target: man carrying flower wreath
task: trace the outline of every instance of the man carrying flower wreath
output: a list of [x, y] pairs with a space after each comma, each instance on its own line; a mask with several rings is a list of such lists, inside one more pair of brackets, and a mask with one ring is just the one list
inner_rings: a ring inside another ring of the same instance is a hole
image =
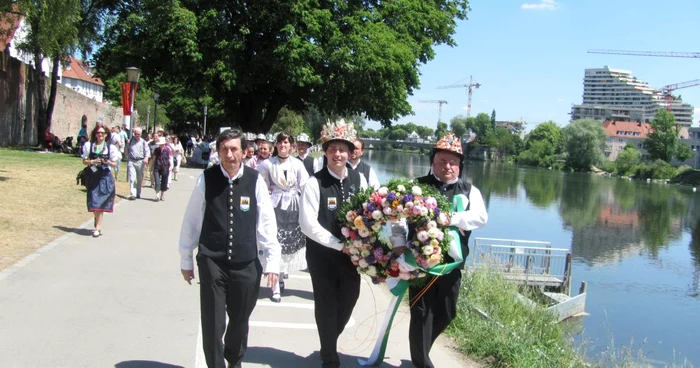
[[358, 192], [367, 188], [367, 180], [357, 171], [348, 169], [346, 165], [350, 154], [354, 149], [355, 131], [352, 125], [342, 121], [335, 123], [330, 122], [323, 127], [321, 134], [327, 165], [308, 179], [303, 189], [300, 205], [300, 229], [307, 237], [306, 258], [313, 286], [315, 316], [320, 342], [320, 353], [323, 367], [341, 367], [337, 350], [337, 340], [349, 320], [360, 293], [360, 276], [350, 258], [347, 254], [348, 250], [341, 241], [343, 237], [338, 215], [343, 203], [347, 202]]
[[[439, 277], [426, 288], [413, 286], [409, 287], [409, 295], [411, 302], [411, 317], [409, 331], [411, 359], [416, 368], [430, 368], [435, 367], [429, 357], [430, 349], [437, 338], [448, 326], [455, 317], [463, 267], [459, 267], [446, 274], [428, 277]], [[461, 143], [459, 138], [450, 133], [440, 139], [434, 147], [430, 155], [431, 169], [428, 175], [415, 179], [419, 183], [432, 186], [448, 198], [451, 203], [455, 196], [463, 196], [464, 211], [450, 213], [450, 225], [459, 228], [463, 259], [469, 254], [468, 242], [471, 231], [485, 225], [488, 219], [488, 215], [480, 191], [475, 187], [461, 179], [461, 168], [464, 162]], [[415, 230], [409, 227], [408, 239], [412, 239]], [[447, 264], [454, 261], [450, 256], [446, 255]], [[395, 246], [402, 246], [401, 242], [396, 242], [392, 239]]]

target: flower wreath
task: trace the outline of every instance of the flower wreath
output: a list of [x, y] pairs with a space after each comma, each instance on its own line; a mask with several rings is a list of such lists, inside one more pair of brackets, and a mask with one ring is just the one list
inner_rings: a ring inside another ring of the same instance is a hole
[[[430, 186], [400, 179], [395, 179], [376, 191], [370, 188], [360, 192], [343, 205], [339, 214], [345, 246], [358, 273], [368, 275], [375, 284], [383, 283], [389, 278], [408, 280], [415, 286], [423, 284], [427, 269], [444, 263], [450, 246], [451, 237], [448, 232], [450, 205], [446, 197]], [[410, 230], [406, 245], [410, 251], [403, 255], [393, 251], [393, 247], [385, 233], [385, 225], [392, 223], [396, 225], [404, 218]]]

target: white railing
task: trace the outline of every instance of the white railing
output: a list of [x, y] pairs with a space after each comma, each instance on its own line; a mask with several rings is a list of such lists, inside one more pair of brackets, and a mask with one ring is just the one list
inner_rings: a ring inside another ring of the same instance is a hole
[[571, 256], [569, 250], [565, 248], [552, 248], [549, 242], [508, 239], [484, 238], [476, 238], [470, 255], [472, 267], [478, 267], [484, 265], [488, 265], [499, 270], [506, 278], [532, 285], [558, 286], [564, 289], [568, 289]]

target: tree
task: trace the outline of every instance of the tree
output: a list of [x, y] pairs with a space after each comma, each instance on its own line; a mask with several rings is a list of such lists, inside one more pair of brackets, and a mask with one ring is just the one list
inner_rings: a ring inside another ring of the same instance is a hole
[[588, 171], [591, 167], [599, 164], [603, 159], [603, 154], [600, 146], [605, 142], [606, 134], [602, 126], [598, 121], [586, 118], [573, 121], [563, 129], [566, 144], [567, 156], [567, 166], [578, 171]]
[[392, 120], [412, 112], [407, 99], [419, 85], [419, 67], [435, 57], [434, 47], [445, 44], [453, 47], [457, 19], [465, 19], [469, 9], [467, 0], [406, 0], [401, 2], [332, 0], [321, 2], [295, 1], [250, 1], [246, 2], [182, 0], [143, 0], [124, 7], [117, 14], [118, 20], [106, 33], [106, 44], [97, 55], [99, 69], [111, 74], [125, 65], [139, 65], [147, 76], [164, 81], [182, 83], [191, 88], [193, 95], [206, 93], [222, 104], [224, 115], [247, 131], [264, 132], [269, 130], [283, 106], [301, 113], [313, 105], [323, 113], [345, 116], [360, 114], [389, 126]]
[[392, 130], [388, 138], [391, 140], [405, 140], [407, 136], [409, 133], [401, 128], [397, 128]]
[[467, 129], [465, 125], [466, 121], [466, 117], [462, 115], [460, 115], [453, 117], [450, 121], [450, 128], [451, 130], [456, 136], [461, 138], [467, 131]]
[[548, 121], [540, 124], [527, 135], [525, 147], [527, 149], [531, 148], [532, 142], [545, 142], [549, 149], [547, 149], [546, 154], [547, 155], [557, 154], [562, 152], [564, 147], [564, 137], [561, 129], [553, 121]]
[[481, 144], [486, 145], [489, 139], [490, 135], [493, 131], [490, 118], [487, 114], [483, 113], [479, 113], [474, 120], [472, 129], [477, 137], [477, 141]]
[[664, 109], [659, 109], [651, 123], [652, 132], [648, 134], [648, 138], [644, 142], [644, 146], [649, 154], [651, 160], [659, 159], [664, 161], [669, 162], [675, 157], [681, 161], [683, 161], [691, 157], [692, 153], [687, 149], [687, 146], [680, 142], [679, 133], [679, 127], [675, 122], [674, 115]]
[[634, 169], [641, 161], [642, 155], [640, 151], [632, 144], [628, 143], [624, 150], [618, 154], [615, 163], [616, 169], [618, 174], [624, 176], [632, 174]]
[[[76, 0], [21, 0], [16, 2], [17, 11], [24, 16], [28, 29], [25, 38], [14, 46], [19, 50], [32, 56], [35, 68], [31, 70], [37, 82], [38, 91], [37, 98], [39, 109], [37, 124], [38, 141], [42, 143], [45, 131], [50, 128], [57, 90], [58, 80], [58, 73], [61, 61], [76, 49], [78, 42], [78, 34], [77, 25], [80, 18], [80, 3]], [[45, 93], [46, 89], [46, 82], [42, 69], [43, 62], [47, 58], [51, 59], [52, 65], [49, 94], [48, 99]]]
[[437, 124], [437, 128], [435, 131], [435, 135], [438, 140], [443, 136], [446, 135], [448, 131], [448, 127], [446, 123], [440, 122]]
[[286, 131], [291, 134], [295, 137], [299, 134], [304, 130], [304, 120], [303, 116], [293, 111], [283, 108], [278, 116], [276, 121], [273, 125], [271, 132], [276, 134], [282, 131]]
[[496, 113], [495, 109], [492, 110], [491, 119], [491, 123], [492, 129], [496, 130]]

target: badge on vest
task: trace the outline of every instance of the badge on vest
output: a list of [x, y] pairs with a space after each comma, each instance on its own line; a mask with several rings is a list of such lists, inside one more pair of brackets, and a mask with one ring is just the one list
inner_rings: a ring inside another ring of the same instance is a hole
[[250, 197], [244, 196], [243, 195], [240, 199], [240, 210], [244, 212], [247, 212], [250, 208]]
[[337, 206], [337, 201], [336, 197], [328, 197], [327, 200], [327, 209], [330, 210], [336, 210]]

